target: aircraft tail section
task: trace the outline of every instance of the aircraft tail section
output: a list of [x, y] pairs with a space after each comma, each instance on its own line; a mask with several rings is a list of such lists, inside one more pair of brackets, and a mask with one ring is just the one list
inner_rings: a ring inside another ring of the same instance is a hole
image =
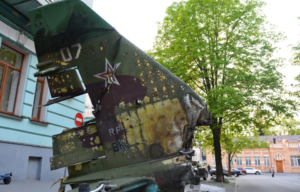
[[[78, 181], [87, 174], [91, 174], [100, 179], [98, 172], [103, 172], [111, 178], [120, 178], [127, 175], [152, 176], [159, 178], [167, 178], [162, 185], [172, 187], [174, 182], [190, 182], [194, 176], [191, 171], [192, 141], [196, 126], [210, 125], [211, 119], [210, 114], [204, 101], [185, 83], [117, 32], [105, 21], [92, 10], [79, 0], [62, 0], [34, 10], [30, 12], [30, 16], [39, 64], [37, 64], [38, 71], [34, 76], [46, 76], [52, 97], [59, 97], [49, 103], [57, 102], [83, 93], [88, 93], [94, 108], [95, 120], [81, 127], [65, 131], [60, 134], [53, 136], [53, 150], [54, 156], [51, 161], [51, 170], [67, 166], [69, 167], [70, 178], [80, 177]], [[134, 166], [145, 162], [151, 162], [156, 171], [152, 167], [142, 166], [137, 167], [145, 171], [124, 172], [119, 167], [128, 166], [128, 170], [132, 170]], [[108, 174], [109, 170], [119, 170], [118, 175]], [[177, 177], [170, 178], [172, 175]]]
[[31, 22], [32, 32], [34, 39], [36, 51], [39, 62], [37, 65], [38, 71], [33, 75], [36, 77], [41, 77], [46, 76], [48, 81], [49, 86], [52, 97], [60, 97], [80, 95], [85, 93], [85, 87], [82, 82], [82, 74], [78, 66], [87, 64], [87, 59], [81, 56], [87, 53], [87, 50], [82, 46], [81, 42], [97, 35], [102, 35], [108, 33], [114, 29], [111, 26], [84, 3], [79, 0], [63, 0], [58, 2], [52, 3], [33, 10], [29, 13]]

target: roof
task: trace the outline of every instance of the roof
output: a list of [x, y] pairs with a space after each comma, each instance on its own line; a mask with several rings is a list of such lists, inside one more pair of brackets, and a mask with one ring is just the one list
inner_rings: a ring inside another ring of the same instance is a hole
[[51, 2], [52, 1], [38, 0], [0, 0], [0, 14], [9, 20], [22, 29], [26, 31], [31, 34], [31, 29], [28, 12], [31, 10], [43, 5], [43, 4], [47, 4], [47, 2]]
[[277, 142], [281, 142], [283, 138], [284, 139], [287, 139], [287, 141], [292, 142], [296, 142], [300, 141], [300, 135], [284, 135], [280, 136], [260, 136], [258, 137], [262, 140], [267, 139], [267, 141], [272, 142], [273, 142], [273, 138], [275, 138]]

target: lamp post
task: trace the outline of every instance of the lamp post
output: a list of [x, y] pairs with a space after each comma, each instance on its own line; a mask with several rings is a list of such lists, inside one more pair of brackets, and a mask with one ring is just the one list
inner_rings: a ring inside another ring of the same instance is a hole
[[[274, 168], [272, 162], [271, 154], [270, 150], [270, 146], [269, 148], [270, 158], [271, 163], [271, 167], [272, 177], [274, 177]], [[273, 138], [273, 144], [276, 144], [276, 138]]]

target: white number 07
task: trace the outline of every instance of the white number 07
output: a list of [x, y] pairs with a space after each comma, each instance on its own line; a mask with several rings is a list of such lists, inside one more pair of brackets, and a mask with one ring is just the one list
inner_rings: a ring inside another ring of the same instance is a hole
[[[62, 58], [64, 62], [67, 62], [72, 60], [72, 55], [71, 55], [69, 47], [63, 47], [65, 48], [61, 48], [60, 51]], [[78, 47], [77, 53], [76, 54], [75, 59], [78, 59], [79, 56], [82, 48], [80, 43], [75, 44], [71, 45], [72, 48], [77, 47]], [[64, 51], [65, 50], [66, 50], [67, 56], [67, 58]]]

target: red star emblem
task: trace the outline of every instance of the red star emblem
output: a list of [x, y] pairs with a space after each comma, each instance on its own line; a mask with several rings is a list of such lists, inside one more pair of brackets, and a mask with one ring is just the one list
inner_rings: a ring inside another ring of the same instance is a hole
[[120, 85], [115, 76], [115, 73], [117, 69], [120, 65], [122, 63], [118, 63], [114, 65], [114, 67], [113, 68], [107, 59], [106, 57], [105, 59], [105, 70], [104, 72], [93, 75], [94, 77], [105, 80], [105, 87], [107, 87], [107, 81], [110, 84], [115, 84]]

